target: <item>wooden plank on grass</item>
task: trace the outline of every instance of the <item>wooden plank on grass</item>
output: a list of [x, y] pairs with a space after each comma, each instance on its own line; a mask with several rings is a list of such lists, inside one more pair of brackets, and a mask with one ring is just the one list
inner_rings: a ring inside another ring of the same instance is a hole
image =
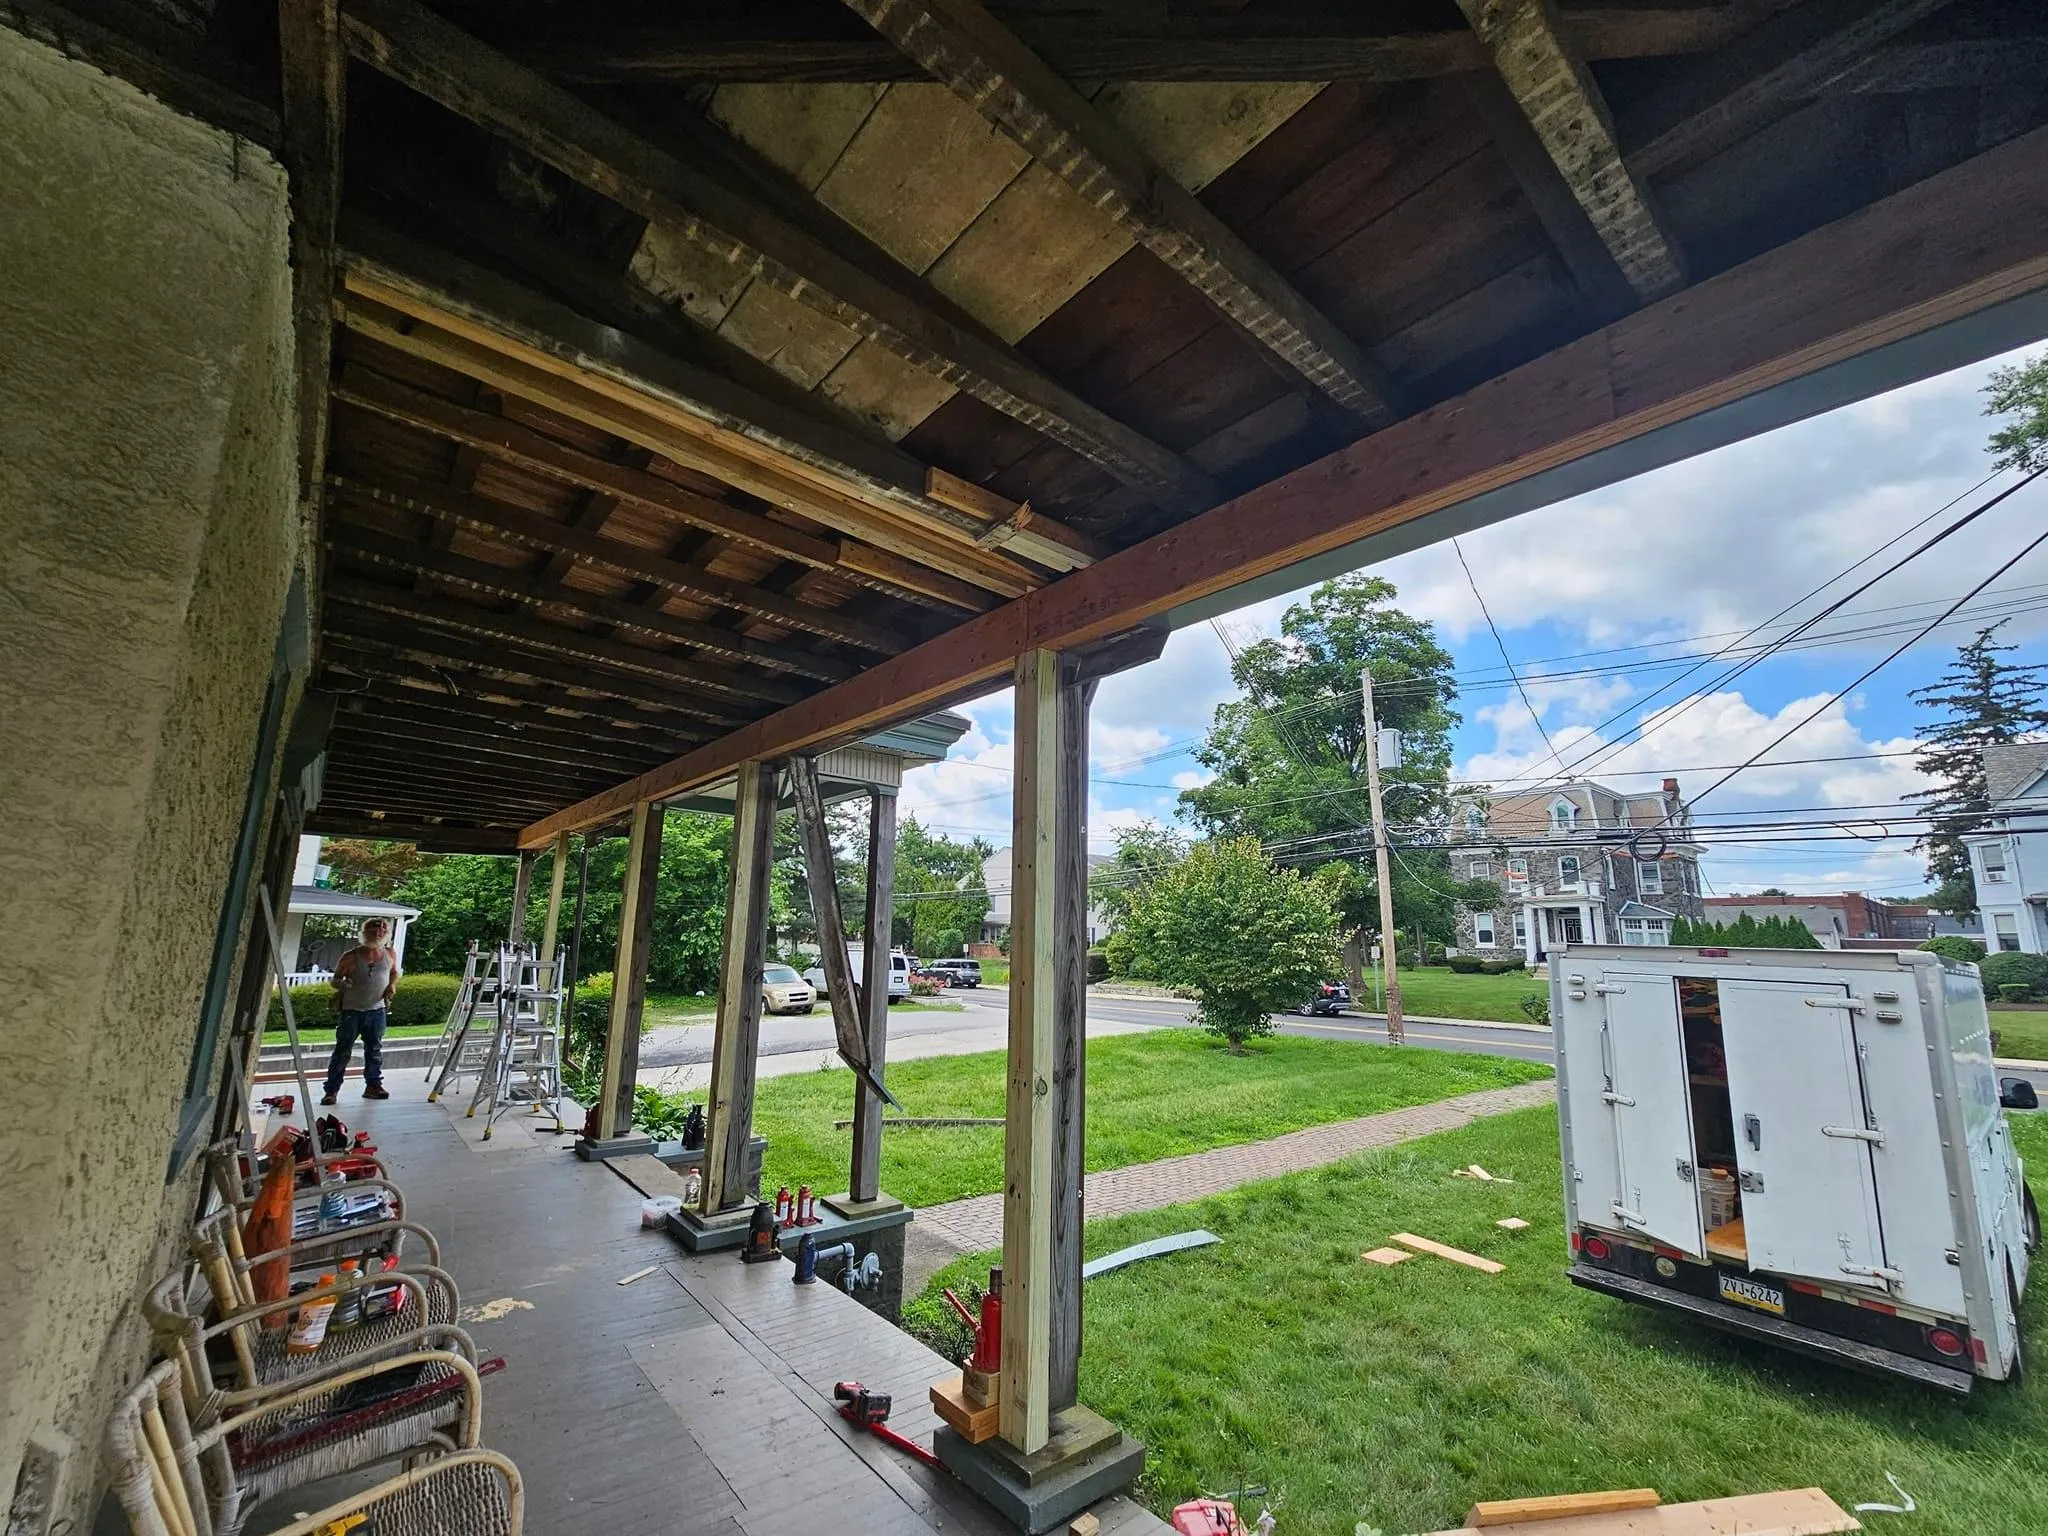
[[1362, 1260], [1389, 1267], [1408, 1260], [1415, 1255], [1403, 1249], [1388, 1247], [1380, 1247], [1361, 1253]]
[[1495, 1261], [1412, 1234], [1396, 1233], [1391, 1240], [1417, 1252], [1428, 1254], [1489, 1274], [1501, 1273], [1505, 1266]]
[[1494, 1224], [1499, 1228], [1510, 1231], [1519, 1231], [1527, 1228], [1529, 1224], [1526, 1220], [1518, 1217], [1508, 1217], [1499, 1220]]
[[[1516, 1536], [1823, 1536], [1861, 1530], [1865, 1527], [1818, 1488], [1775, 1491], [1657, 1507], [1636, 1507], [1547, 1519], [1529, 1518], [1503, 1523], [1489, 1523], [1483, 1528]], [[1469, 1516], [1467, 1524], [1454, 1531], [1437, 1532], [1434, 1536], [1460, 1536], [1474, 1527]], [[1503, 1502], [1543, 1504], [1545, 1499]], [[1480, 1505], [1473, 1512], [1498, 1506]]]
[[1660, 1495], [1654, 1487], [1577, 1493], [1480, 1502], [1474, 1505], [1466, 1518], [1466, 1529], [1509, 1526], [1533, 1521], [1550, 1521], [1659, 1507]]

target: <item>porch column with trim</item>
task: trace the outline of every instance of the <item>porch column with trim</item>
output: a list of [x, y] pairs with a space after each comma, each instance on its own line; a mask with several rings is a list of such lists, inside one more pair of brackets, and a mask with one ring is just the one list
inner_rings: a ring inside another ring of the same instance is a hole
[[734, 835], [722, 952], [711, 1081], [708, 1096], [704, 1171], [700, 1212], [705, 1218], [751, 1204], [756, 1193], [748, 1187], [748, 1149], [751, 1137], [762, 999], [761, 994], [778, 794], [778, 764], [748, 760], [737, 770], [734, 807]]
[[607, 1141], [630, 1132], [651, 937], [655, 889], [659, 871], [663, 810], [659, 803], [641, 801], [633, 807], [624, 873], [617, 945], [615, 950], [613, 993], [599, 1103], [598, 1141]]

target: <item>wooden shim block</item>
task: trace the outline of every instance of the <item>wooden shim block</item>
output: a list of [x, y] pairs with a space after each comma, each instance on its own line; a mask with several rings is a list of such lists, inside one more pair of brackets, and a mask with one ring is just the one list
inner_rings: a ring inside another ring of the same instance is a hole
[[660, 1267], [656, 1265], [649, 1265], [620, 1278], [616, 1284], [622, 1287], [627, 1286], [654, 1273]]
[[1477, 1163], [1468, 1166], [1469, 1171], [1473, 1177], [1479, 1180], [1489, 1182], [1494, 1181], [1494, 1176]]
[[1499, 1228], [1510, 1231], [1518, 1231], [1527, 1228], [1530, 1224], [1525, 1220], [1518, 1217], [1508, 1217], [1498, 1220], [1495, 1224]]
[[1093, 1513], [1084, 1511], [1070, 1522], [1068, 1529], [1068, 1536], [1099, 1536], [1100, 1528], [1100, 1521]]
[[1659, 1507], [1661, 1497], [1653, 1487], [1530, 1497], [1476, 1503], [1466, 1517], [1465, 1528], [1484, 1528], [1506, 1526], [1524, 1522], [1547, 1521]]
[[931, 1404], [942, 1420], [971, 1444], [979, 1444], [995, 1437], [1000, 1410], [995, 1404], [977, 1408], [966, 1399], [962, 1375], [957, 1374], [931, 1386], [929, 1392]]
[[1501, 1273], [1505, 1266], [1495, 1261], [1411, 1234], [1398, 1233], [1393, 1235], [1392, 1241], [1418, 1252], [1432, 1255], [1489, 1274]]
[[1379, 1247], [1360, 1254], [1362, 1260], [1389, 1267], [1408, 1260], [1415, 1255], [1403, 1249], [1387, 1247]]

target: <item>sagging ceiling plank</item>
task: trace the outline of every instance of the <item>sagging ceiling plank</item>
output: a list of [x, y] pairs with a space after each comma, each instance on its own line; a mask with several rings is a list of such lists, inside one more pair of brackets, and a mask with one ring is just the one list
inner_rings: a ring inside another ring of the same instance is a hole
[[1591, 74], [1566, 35], [1554, 0], [1458, 0], [1461, 7], [1557, 169], [1638, 297], [1652, 300], [1683, 285], [1685, 278], [1677, 248], [1657, 219], [1646, 192], [1624, 162], [1609, 111]]
[[[1489, 68], [1487, 51], [1464, 29], [1406, 30], [1388, 26], [1374, 7], [1326, 0], [1262, 5], [1248, 15], [1177, 8], [1094, 16], [993, 8], [1061, 76], [1074, 81], [1401, 81]], [[511, 43], [518, 56], [562, 79], [594, 82], [678, 80], [731, 83], [889, 82], [924, 78], [917, 66], [876, 36], [851, 33], [817, 8], [751, 5], [693, 15], [690, 27], [599, 32], [585, 21]], [[1681, 55], [1716, 50], [1776, 5], [1747, 0], [1736, 4], [1672, 4], [1628, 11], [1601, 4], [1565, 8], [1566, 31], [1582, 57], [1593, 60]]]
[[[600, 377], [579, 378], [403, 312], [351, 291], [344, 306], [346, 325], [392, 349], [445, 366], [578, 421], [615, 434], [840, 533], [890, 545], [942, 574], [1012, 598], [1042, 581], [1040, 574], [1010, 558], [910, 526], [892, 510], [877, 509], [788, 459], [778, 464], [706, 444], [689, 427], [679, 427], [655, 401], [635, 397], [621, 385], [608, 388]], [[811, 540], [817, 558], [804, 561], [826, 569], [839, 560], [836, 540]], [[783, 527], [734, 510], [726, 521], [733, 526], [751, 518], [757, 529]]]
[[[656, 416], [668, 427], [702, 438], [704, 462], [692, 465], [729, 481], [764, 470], [797, 474], [815, 480], [822, 490], [911, 523], [921, 532], [970, 546], [984, 543], [989, 525], [926, 495], [927, 466], [885, 441], [866, 436], [840, 421], [790, 403], [786, 388], [773, 397], [610, 323], [591, 319], [493, 272], [366, 220], [350, 219], [345, 231], [344, 281], [351, 292]], [[1086, 563], [1080, 536], [1055, 524], [1030, 537], [1018, 536], [1001, 546], [1060, 572]], [[698, 346], [739, 350], [706, 333]]]
[[692, 731], [649, 712], [633, 712], [607, 700], [565, 695], [562, 690], [512, 682], [453, 667], [446, 661], [430, 664], [354, 646], [342, 637], [329, 634], [322, 643], [322, 687], [341, 695], [364, 692], [363, 683], [371, 681], [395, 685], [379, 691], [376, 697], [400, 700], [415, 707], [439, 709], [469, 718], [492, 718], [513, 726], [673, 754], [709, 738], [707, 732]]
[[348, 723], [347, 733], [388, 739], [396, 744], [381, 751], [403, 754], [407, 745], [418, 745], [438, 755], [445, 751], [468, 759], [487, 773], [498, 773], [497, 760], [538, 770], [559, 769], [572, 773], [595, 773], [610, 779], [647, 765], [648, 760], [629, 754], [588, 752], [536, 739], [523, 732], [478, 730], [475, 721], [459, 724], [431, 714], [406, 710], [392, 701], [380, 700], [375, 708], [342, 716]]
[[[1828, 81], [1849, 71], [1874, 48], [1947, 7], [1954, 0], [1825, 0], [1797, 7], [1747, 35], [1726, 65], [1707, 71], [1693, 89], [1661, 92], [1655, 104], [1660, 119], [1627, 155], [1629, 170], [1644, 180], [1690, 167], [1729, 147], [1801, 99], [1817, 93]], [[1734, 54], [1762, 61], [1746, 67]]]
[[525, 150], [632, 211], [678, 231], [792, 298], [1091, 460], [1164, 507], [1188, 513], [1215, 503], [1215, 482], [1180, 457], [1074, 395], [999, 341], [953, 319], [919, 293], [920, 284], [906, 272], [886, 283], [698, 164], [688, 164], [601, 114], [576, 97], [409, 0], [347, 0], [340, 20], [343, 42], [352, 56]]
[[342, 710], [396, 711], [400, 718], [430, 720], [445, 725], [475, 730], [480, 723], [505, 728], [511, 740], [635, 760], [671, 755], [682, 748], [667, 746], [678, 739], [665, 733], [617, 729], [607, 720], [560, 714], [516, 704], [487, 700], [475, 695], [456, 697], [437, 687], [407, 683], [351, 698], [358, 691], [344, 683], [343, 674], [360, 678], [364, 673], [342, 661], [331, 661], [322, 672], [322, 686], [342, 696]]
[[1026, 649], [1069, 649], [1545, 474], [2008, 302], [2048, 290], [2048, 130], [2036, 130], [1702, 282], [980, 618], [638, 778], [534, 823], [522, 832], [522, 847], [544, 847], [557, 833], [609, 820], [622, 806], [712, 783], [742, 761], [825, 747], [991, 685]]
[[848, 6], [1023, 147], [1034, 159], [1115, 221], [1268, 351], [1369, 425], [1382, 426], [1398, 415], [1392, 383], [1372, 359], [1180, 183], [1157, 166], [1131, 138], [973, 0], [846, 0]]

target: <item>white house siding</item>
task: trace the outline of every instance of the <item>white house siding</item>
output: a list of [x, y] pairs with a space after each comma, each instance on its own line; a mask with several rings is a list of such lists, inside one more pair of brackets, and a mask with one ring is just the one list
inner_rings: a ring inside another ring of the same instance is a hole
[[1970, 851], [1984, 939], [1988, 949], [2048, 954], [2048, 742], [2014, 744], [1986, 749], [1985, 764], [1992, 811], [1983, 830], [1965, 839]]

